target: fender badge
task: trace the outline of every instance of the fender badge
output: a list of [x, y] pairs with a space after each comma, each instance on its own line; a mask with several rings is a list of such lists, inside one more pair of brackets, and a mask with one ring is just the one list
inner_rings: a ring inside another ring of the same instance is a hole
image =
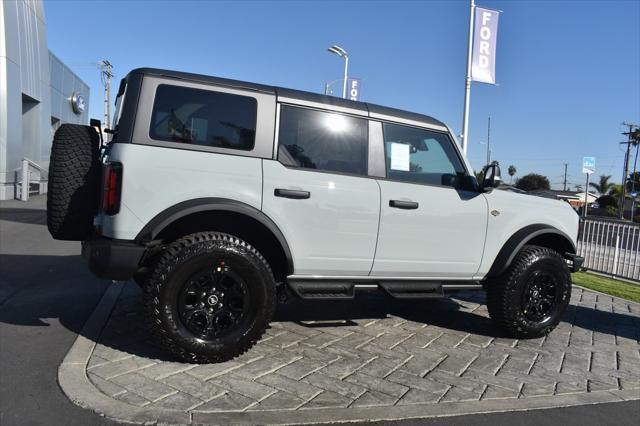
[[491, 213], [491, 215], [496, 216], [500, 215], [500, 212], [497, 210], [493, 210], [489, 213]]

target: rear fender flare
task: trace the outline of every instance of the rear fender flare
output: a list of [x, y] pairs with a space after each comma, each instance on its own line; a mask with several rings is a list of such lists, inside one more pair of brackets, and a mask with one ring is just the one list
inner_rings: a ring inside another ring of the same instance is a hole
[[168, 208], [155, 216], [136, 236], [135, 241], [141, 243], [147, 243], [153, 240], [166, 228], [179, 219], [194, 213], [209, 211], [224, 211], [237, 213], [245, 215], [255, 220], [261, 224], [271, 232], [283, 248], [287, 263], [288, 274], [293, 273], [294, 269], [292, 255], [288, 244], [283, 234], [275, 223], [261, 211], [247, 204], [233, 200], [221, 198], [200, 198], [182, 202], [173, 206]]

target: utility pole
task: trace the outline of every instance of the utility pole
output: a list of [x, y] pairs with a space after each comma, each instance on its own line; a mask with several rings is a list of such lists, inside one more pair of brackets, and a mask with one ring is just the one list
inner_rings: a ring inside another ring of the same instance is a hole
[[[636, 178], [637, 167], [638, 157], [638, 151], [639, 145], [637, 140], [635, 144], [636, 150], [633, 172], [632, 176], [631, 189], [631, 214], [630, 219], [632, 223], [634, 220], [634, 215], [636, 195], [636, 190], [635, 186]], [[638, 130], [635, 131], [638, 132]]]
[[563, 191], [567, 192], [567, 171], [568, 163], [564, 163], [564, 176], [563, 187]]
[[111, 63], [107, 60], [103, 60], [99, 62], [99, 66], [101, 71], [101, 78], [104, 88], [104, 128], [111, 128], [110, 112], [111, 96], [110, 97], [111, 89], [111, 79], [113, 76], [113, 67]]
[[[626, 190], [626, 182], [629, 171], [630, 153], [631, 145], [637, 145], [639, 142], [634, 140], [634, 126], [637, 130], [640, 126], [632, 123], [627, 122], [623, 122], [622, 125], [624, 126], [628, 126], [629, 130], [628, 132], [624, 132], [623, 134], [628, 136], [628, 141], [619, 143], [627, 145], [624, 162], [622, 182], [620, 194], [620, 209], [620, 219], [624, 219], [625, 202]], [[633, 180], [635, 179], [635, 175]]]

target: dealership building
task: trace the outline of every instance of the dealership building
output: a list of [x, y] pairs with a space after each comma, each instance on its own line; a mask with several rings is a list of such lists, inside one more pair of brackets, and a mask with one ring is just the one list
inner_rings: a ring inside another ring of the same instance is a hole
[[48, 49], [43, 5], [41, 0], [18, 0], [14, 1], [0, 1], [0, 200], [18, 198], [21, 193], [22, 176], [28, 172], [31, 192], [46, 192], [46, 178], [53, 134], [62, 123], [88, 124], [89, 87]]

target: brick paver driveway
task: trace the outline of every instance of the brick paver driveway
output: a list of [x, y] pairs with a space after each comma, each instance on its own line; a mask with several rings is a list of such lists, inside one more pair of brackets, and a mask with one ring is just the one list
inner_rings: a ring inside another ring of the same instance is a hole
[[135, 284], [127, 283], [85, 368], [90, 382], [105, 395], [128, 405], [145, 408], [145, 412], [160, 409], [191, 413], [206, 412], [261, 412], [279, 410], [301, 413], [313, 408], [410, 406], [465, 401], [489, 401], [498, 399], [531, 400], [544, 396], [630, 390], [640, 398], [640, 305], [574, 287], [571, 304], [564, 321], [548, 337], [532, 340], [517, 340], [503, 337], [488, 317], [483, 293], [460, 293], [453, 298], [404, 302], [395, 301], [379, 295], [366, 295], [347, 302], [298, 302], [281, 306], [275, 320], [260, 343], [241, 357], [222, 364], [199, 365], [180, 363], [148, 343], [140, 314], [141, 296]]

